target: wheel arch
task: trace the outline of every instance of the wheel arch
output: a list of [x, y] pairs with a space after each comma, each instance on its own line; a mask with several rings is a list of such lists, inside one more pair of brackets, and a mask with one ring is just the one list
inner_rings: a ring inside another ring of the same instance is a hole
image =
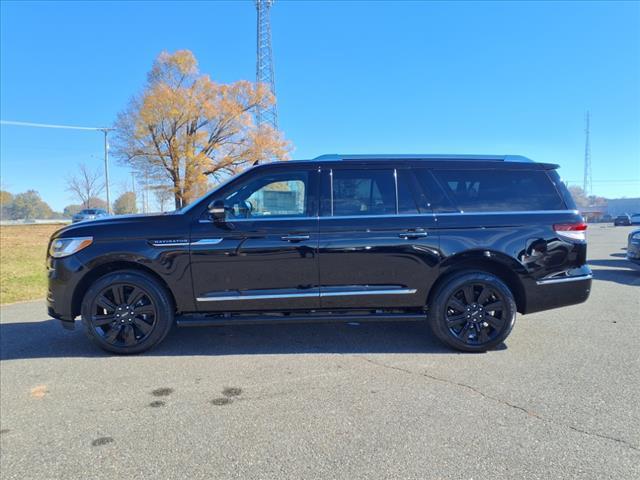
[[104, 263], [91, 269], [82, 279], [75, 288], [72, 298], [72, 316], [80, 315], [83, 298], [90, 287], [96, 280], [109, 273], [117, 271], [125, 270], [141, 272], [153, 278], [167, 292], [175, 310], [177, 303], [174, 295], [171, 289], [161, 276], [149, 268], [141, 264], [122, 260], [118, 260]]
[[445, 260], [441, 266], [441, 272], [436, 281], [429, 290], [426, 304], [429, 305], [440, 286], [447, 282], [452, 277], [467, 271], [480, 271], [493, 274], [504, 282], [513, 294], [518, 312], [522, 313], [526, 311], [526, 293], [520, 276], [524, 271], [524, 267], [514, 259], [502, 253], [485, 250], [478, 250], [455, 255]]

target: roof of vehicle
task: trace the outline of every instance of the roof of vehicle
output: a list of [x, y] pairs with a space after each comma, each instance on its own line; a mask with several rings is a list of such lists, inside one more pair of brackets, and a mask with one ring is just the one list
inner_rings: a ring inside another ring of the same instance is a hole
[[517, 155], [480, 155], [458, 154], [325, 154], [311, 159], [280, 161], [258, 164], [252, 168], [264, 168], [270, 165], [313, 164], [350, 163], [365, 164], [369, 162], [394, 162], [399, 161], [404, 163], [427, 162], [437, 167], [454, 164], [463, 168], [471, 168], [476, 165], [481, 168], [502, 165], [508, 168], [553, 170], [560, 167], [556, 164], [536, 162], [526, 157]]
[[557, 164], [535, 162], [529, 158], [518, 155], [480, 155], [458, 154], [324, 154], [312, 159], [302, 160], [291, 160], [283, 163], [298, 163], [305, 164], [314, 163], [318, 164], [331, 163], [345, 163], [392, 162], [398, 161], [403, 162], [427, 162], [439, 166], [446, 164], [456, 163], [467, 168], [477, 162], [478, 166], [499, 165], [509, 165], [514, 168], [531, 168], [548, 170], [560, 168]]
[[312, 159], [316, 161], [346, 161], [353, 160], [357, 161], [370, 160], [425, 160], [440, 161], [444, 160], [463, 161], [490, 161], [513, 162], [532, 162], [534, 161], [526, 157], [517, 155], [480, 155], [458, 154], [325, 154]]

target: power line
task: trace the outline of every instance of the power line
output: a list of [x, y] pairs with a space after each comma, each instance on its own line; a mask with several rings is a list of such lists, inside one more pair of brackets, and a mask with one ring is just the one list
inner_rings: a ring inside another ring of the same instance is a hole
[[[591, 180], [595, 183], [640, 183], [640, 179], [615, 179], [613, 180]], [[577, 180], [566, 180], [566, 182], [575, 183], [579, 183], [579, 181]]]
[[47, 124], [39, 123], [26, 122], [14, 121], [0, 120], [0, 124], [7, 125], [42, 128], [70, 129], [79, 130], [104, 131], [105, 130], [114, 130], [113, 128], [97, 127], [74, 126], [66, 125]]
[[107, 201], [107, 209], [108, 213], [111, 213], [109, 177], [108, 152], [109, 147], [108, 142], [108, 133], [116, 128], [104, 127], [95, 127], [75, 126], [27, 122], [0, 120], [0, 124], [26, 127], [47, 128], [79, 130], [92, 131], [101, 131], [104, 135], [104, 159], [105, 181]]

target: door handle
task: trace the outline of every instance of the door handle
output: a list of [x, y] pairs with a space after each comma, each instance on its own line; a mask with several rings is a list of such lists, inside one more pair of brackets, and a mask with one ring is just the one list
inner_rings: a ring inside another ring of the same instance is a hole
[[406, 239], [410, 239], [423, 238], [428, 236], [428, 232], [427, 232], [422, 229], [418, 229], [414, 230], [411, 230], [403, 232], [398, 235], [401, 238]]
[[290, 234], [288, 235], [283, 236], [280, 238], [284, 241], [294, 242], [298, 242], [310, 239], [310, 235], [300, 234]]

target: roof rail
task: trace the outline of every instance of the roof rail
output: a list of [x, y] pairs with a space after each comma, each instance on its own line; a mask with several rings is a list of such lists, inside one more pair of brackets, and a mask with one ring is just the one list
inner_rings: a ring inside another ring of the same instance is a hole
[[493, 161], [516, 162], [534, 162], [527, 157], [516, 155], [480, 155], [458, 154], [325, 154], [312, 159], [315, 160], [329, 161], [352, 160], [394, 160], [398, 159], [415, 160], [443, 160], [476, 161]]

